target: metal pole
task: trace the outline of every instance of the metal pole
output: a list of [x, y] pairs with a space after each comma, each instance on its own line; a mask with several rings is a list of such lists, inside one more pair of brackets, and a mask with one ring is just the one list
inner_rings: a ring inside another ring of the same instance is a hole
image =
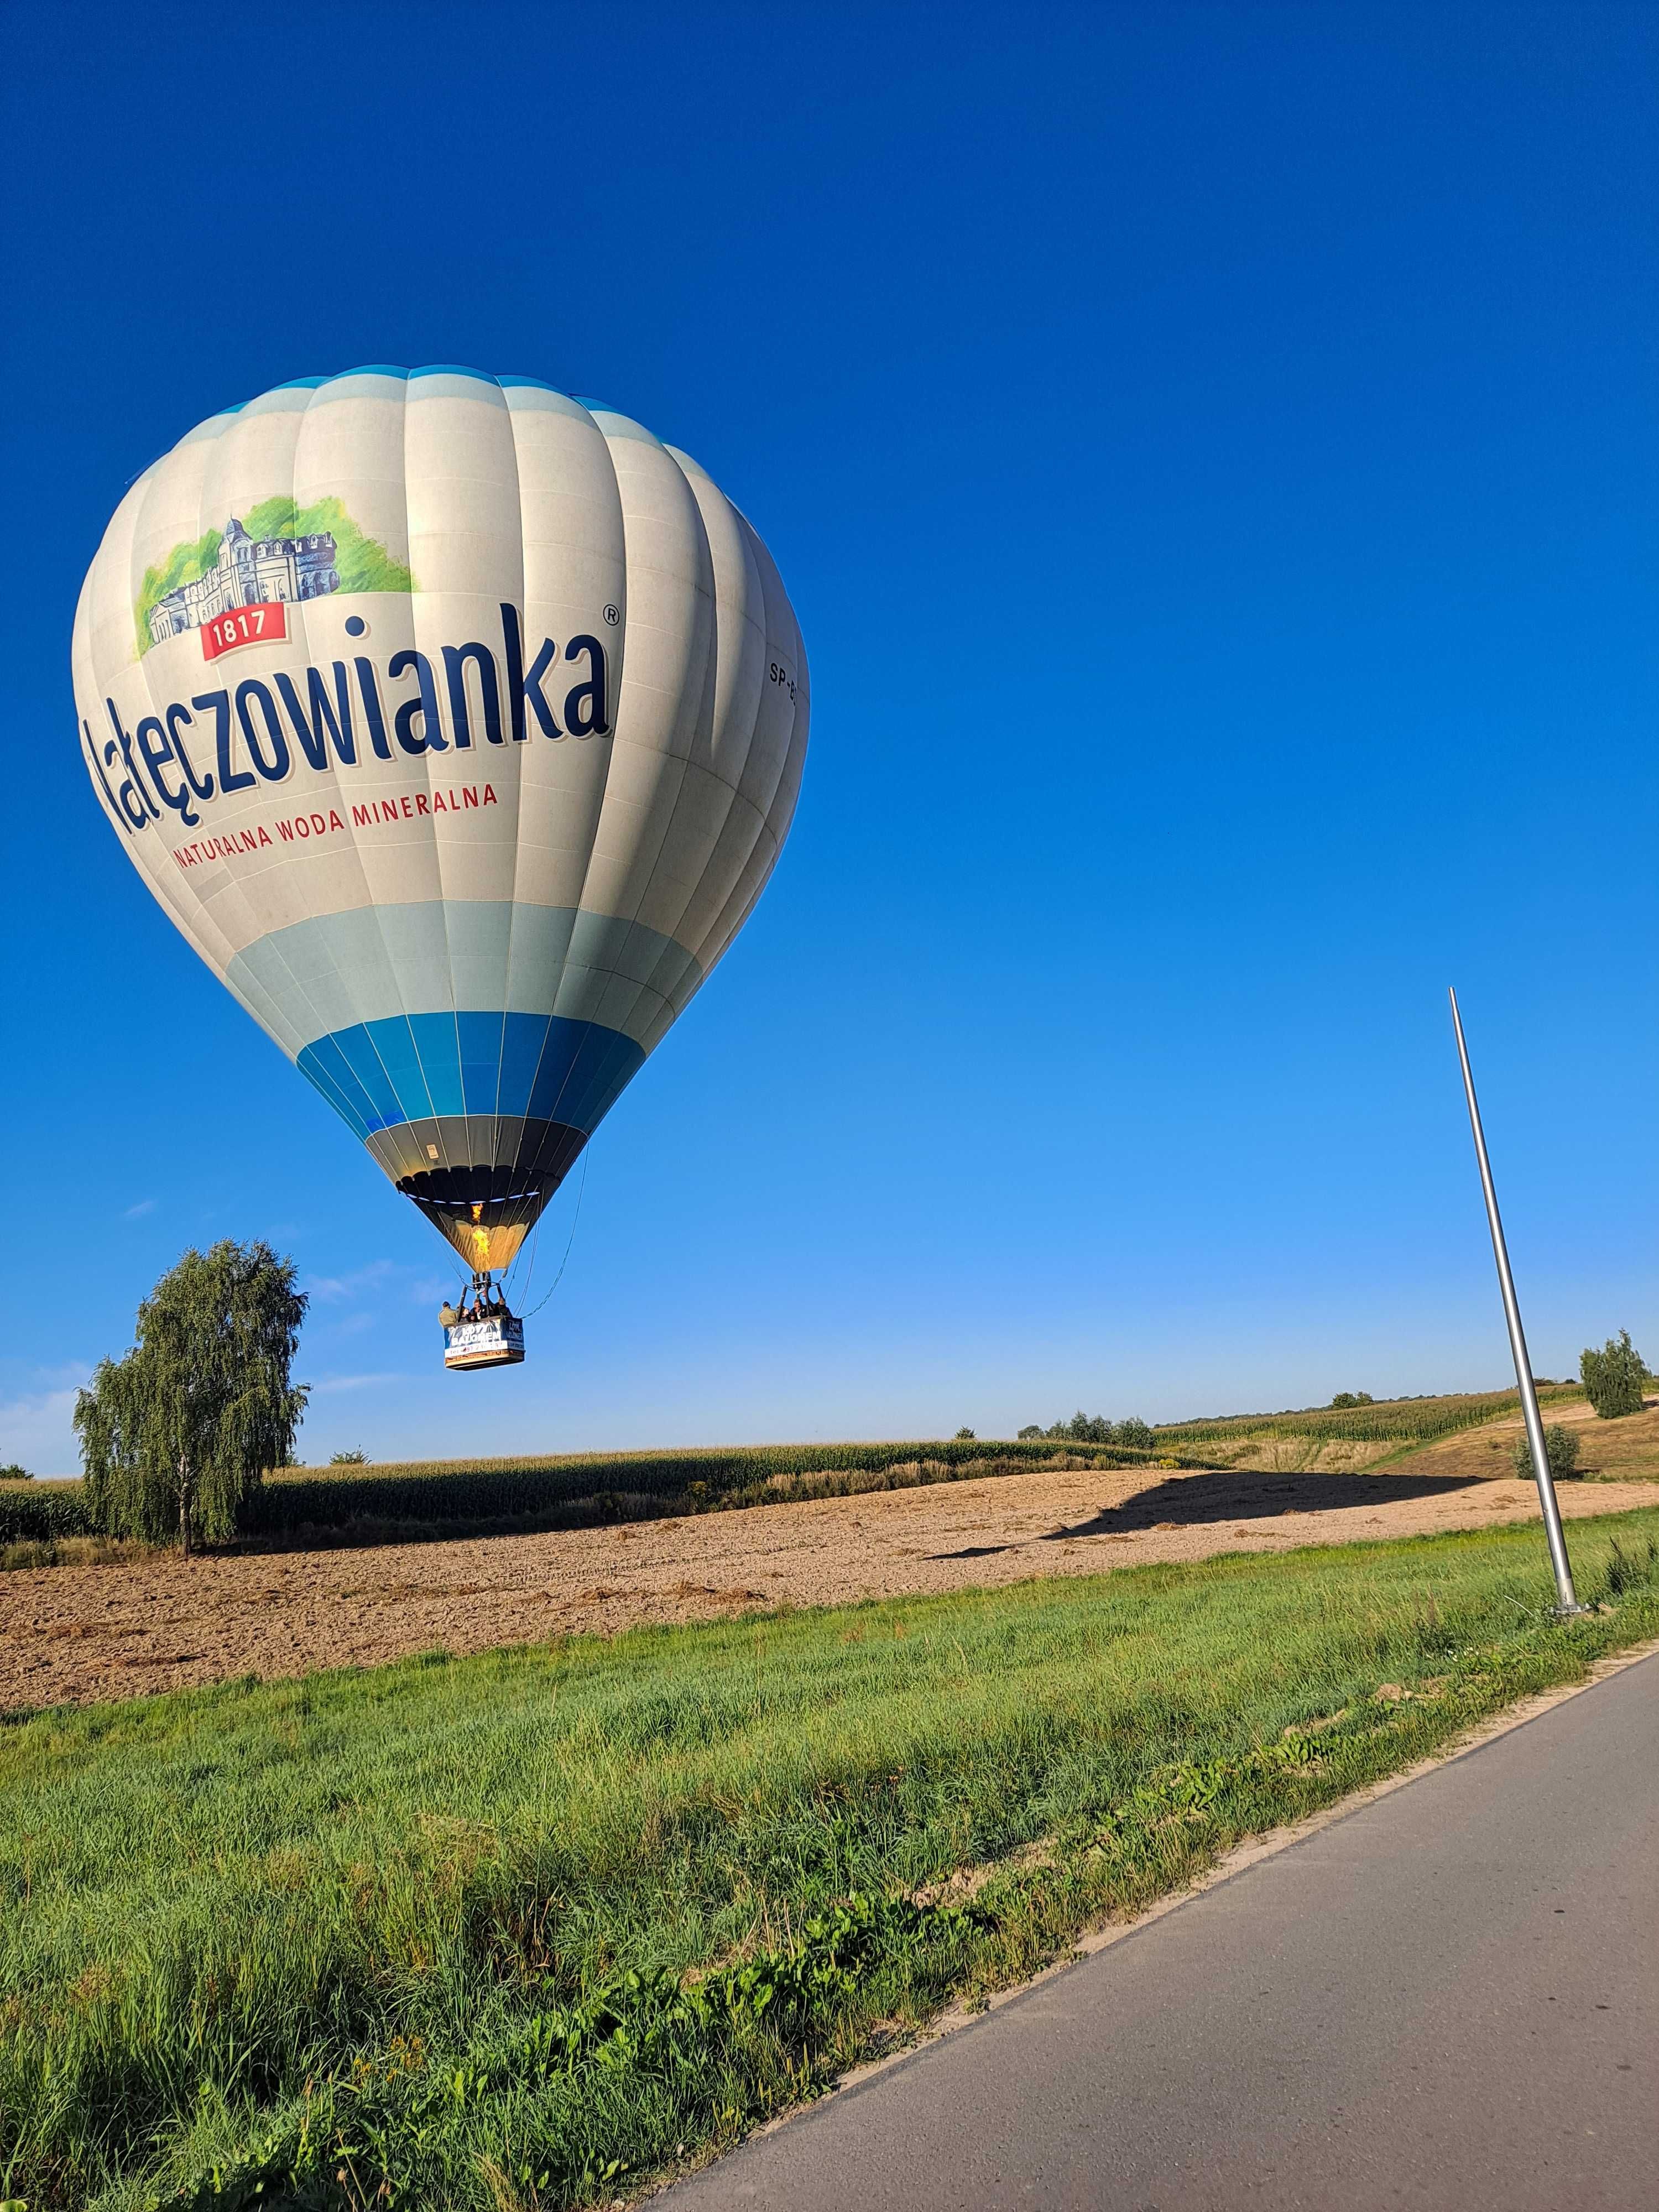
[[1507, 1252], [1455, 992], [1452, 988], [1449, 996], [1464, 1086], [1527, 1434], [1558, 1594], [1558, 1613], [1570, 1615], [1584, 1612], [1576, 1596], [1558, 1501], [1547, 1460], [1540, 1409]]

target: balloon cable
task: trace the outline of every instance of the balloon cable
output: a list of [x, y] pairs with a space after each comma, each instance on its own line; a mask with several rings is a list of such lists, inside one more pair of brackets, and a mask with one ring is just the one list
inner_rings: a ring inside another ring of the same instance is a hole
[[538, 1305], [522, 1318], [527, 1320], [540, 1311], [549, 1301], [556, 1289], [568, 1264], [579, 1222], [585, 1190], [590, 1152], [586, 1148], [583, 1156], [583, 1170], [569, 1236], [564, 1255], [552, 1284]]
[[[520, 1294], [526, 1298], [533, 1281], [536, 1262], [538, 1252], [540, 1220], [538, 1217], [532, 1232], [528, 1250], [528, 1261]], [[522, 1247], [520, 1255], [515, 1255], [508, 1270], [509, 1280], [524, 1251]]]

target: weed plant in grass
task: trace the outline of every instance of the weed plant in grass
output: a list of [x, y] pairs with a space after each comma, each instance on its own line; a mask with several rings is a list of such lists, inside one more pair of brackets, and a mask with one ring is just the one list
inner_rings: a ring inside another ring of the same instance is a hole
[[574, 2205], [631, 2189], [687, 2153], [720, 2144], [948, 2002], [1028, 1975], [1091, 1921], [1176, 1885], [1232, 1842], [1404, 1765], [1474, 1718], [1659, 1629], [1659, 1510], [1574, 1524], [1580, 1589], [1613, 1609], [1559, 1623], [1537, 1532], [1526, 1528], [1206, 1562], [599, 1639], [42, 1714], [0, 1729], [0, 2193], [46, 2208], [444, 2207], [450, 2212]]

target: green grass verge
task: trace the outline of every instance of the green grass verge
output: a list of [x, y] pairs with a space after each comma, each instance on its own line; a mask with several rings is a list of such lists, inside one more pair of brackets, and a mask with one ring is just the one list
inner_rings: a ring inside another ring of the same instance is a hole
[[[0, 1729], [0, 2193], [41, 2208], [446, 2207], [451, 2212], [573, 2205], [631, 2189], [675, 2160], [724, 2142], [945, 2004], [1029, 1975], [1089, 1923], [1177, 1885], [1233, 1842], [1404, 1765], [1474, 1720], [1659, 1630], [1659, 1510], [1573, 1524], [1581, 1587], [1612, 1610], [1557, 1623], [1541, 1542], [1529, 1528], [1249, 1557], [619, 1637], [36, 1715]], [[983, 1873], [969, 1901], [951, 1876]]]

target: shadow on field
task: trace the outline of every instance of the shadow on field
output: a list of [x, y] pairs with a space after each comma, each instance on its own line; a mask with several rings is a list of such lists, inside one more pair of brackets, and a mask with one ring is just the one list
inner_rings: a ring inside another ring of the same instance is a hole
[[1196, 1526], [1220, 1521], [1266, 1521], [1290, 1513], [1382, 1505], [1455, 1492], [1471, 1487], [1469, 1478], [1378, 1474], [1279, 1474], [1252, 1480], [1231, 1472], [1181, 1475], [1164, 1480], [1114, 1506], [1104, 1506], [1089, 1520], [1050, 1530], [1041, 1540], [1069, 1540], [1166, 1528]]

